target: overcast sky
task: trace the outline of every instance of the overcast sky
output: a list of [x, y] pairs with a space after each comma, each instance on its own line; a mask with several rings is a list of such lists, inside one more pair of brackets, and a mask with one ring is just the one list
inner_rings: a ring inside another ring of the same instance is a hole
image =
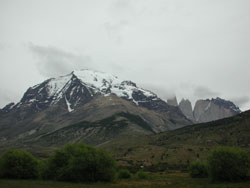
[[88, 68], [111, 73], [121, 78], [134, 81], [140, 86], [151, 90], [164, 99], [175, 93], [179, 102], [182, 97], [188, 98], [193, 102], [198, 99], [216, 97], [232, 100], [244, 110], [250, 109], [250, 0], [244, 0], [0, 0], [0, 108], [12, 101], [18, 102], [27, 88], [43, 81], [48, 78], [66, 74], [76, 69]]

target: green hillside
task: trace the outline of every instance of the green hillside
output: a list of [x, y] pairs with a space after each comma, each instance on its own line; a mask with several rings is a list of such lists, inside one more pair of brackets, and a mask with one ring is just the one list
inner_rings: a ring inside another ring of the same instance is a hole
[[167, 168], [185, 168], [191, 161], [199, 159], [200, 160], [205, 160], [209, 151], [216, 147], [221, 145], [228, 146], [238, 146], [250, 151], [250, 111], [246, 111], [236, 116], [212, 122], [193, 125], [172, 131], [165, 132], [160, 134], [127, 139], [114, 140], [113, 142], [107, 143], [104, 147], [110, 151], [123, 165], [141, 166], [142, 165], [151, 166], [150, 168], [157, 170], [163, 170]]

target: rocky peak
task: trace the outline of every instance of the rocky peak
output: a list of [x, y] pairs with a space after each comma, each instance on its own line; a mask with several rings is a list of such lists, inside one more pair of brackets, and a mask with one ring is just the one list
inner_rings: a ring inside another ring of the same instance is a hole
[[214, 99], [213, 97], [211, 101], [215, 104], [219, 106], [223, 106], [224, 108], [229, 109], [233, 112], [231, 113], [240, 113], [241, 111], [233, 102], [219, 98], [220, 97], [218, 97]]
[[197, 122], [207, 122], [216, 120], [232, 116], [240, 113], [241, 112], [239, 108], [234, 104], [230, 101], [225, 100], [217, 97], [216, 99], [212, 99], [200, 100], [197, 101], [194, 108], [194, 117]]
[[189, 119], [193, 121], [194, 119], [192, 107], [191, 103], [188, 99], [184, 100], [186, 99], [182, 99], [179, 104], [179, 107], [183, 114]]
[[174, 96], [169, 98], [168, 97], [167, 102], [169, 105], [177, 107], [178, 105], [177, 99], [176, 96]]
[[135, 87], [137, 87], [135, 83], [131, 81], [123, 81], [122, 80], [121, 85], [127, 85]]
[[0, 109], [1, 112], [6, 113], [10, 111], [15, 105], [16, 104], [12, 102], [12, 103], [7, 104], [3, 109]]

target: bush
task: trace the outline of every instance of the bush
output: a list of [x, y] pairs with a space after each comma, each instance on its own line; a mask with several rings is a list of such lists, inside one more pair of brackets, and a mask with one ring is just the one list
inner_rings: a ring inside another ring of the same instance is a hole
[[48, 160], [44, 159], [46, 160], [40, 160], [38, 164], [38, 170], [39, 174], [38, 172], [38, 177], [41, 179], [49, 179], [47, 177], [49, 176], [44, 174], [48, 173]]
[[136, 179], [147, 179], [148, 178], [148, 174], [141, 170], [139, 171], [135, 174]]
[[49, 179], [66, 181], [83, 182], [108, 181], [112, 181], [114, 177], [115, 173], [115, 163], [113, 159], [104, 151], [82, 144], [75, 144], [71, 145], [67, 145], [64, 149], [57, 150], [55, 154], [48, 159], [47, 164], [47, 168], [43, 168], [42, 177], [45, 179]]
[[189, 167], [189, 172], [192, 178], [203, 178], [208, 177], [208, 168], [207, 164], [203, 163], [199, 161], [194, 161], [196, 162], [192, 162]]
[[25, 151], [19, 150], [8, 150], [3, 154], [1, 158], [0, 165], [1, 177], [6, 178], [25, 179], [33, 179], [38, 177], [38, 162], [36, 158], [31, 154]]
[[250, 161], [249, 154], [246, 152], [238, 148], [224, 147], [219, 147], [212, 152], [208, 158], [208, 161], [210, 169], [210, 174], [212, 179], [214, 180], [235, 181], [243, 180], [247, 179], [249, 175], [250, 165]]
[[128, 169], [120, 169], [117, 174], [117, 178], [122, 179], [129, 179], [133, 176], [132, 175]]

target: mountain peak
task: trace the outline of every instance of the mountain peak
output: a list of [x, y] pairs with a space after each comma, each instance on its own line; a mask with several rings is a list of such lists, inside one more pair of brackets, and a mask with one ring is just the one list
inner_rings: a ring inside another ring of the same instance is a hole
[[233, 102], [219, 98], [219, 97], [210, 99], [202, 100], [198, 100], [195, 105], [194, 110], [194, 116], [196, 121], [199, 122], [206, 122], [232, 116], [240, 113], [241, 111]]
[[80, 70], [76, 70], [71, 73], [74, 75], [84, 83], [95, 87], [96, 88], [100, 88], [108, 84], [110, 85], [113, 84], [118, 84], [122, 82], [122, 80], [118, 79], [118, 77], [107, 73], [95, 71], [87, 69], [84, 69]]
[[176, 96], [175, 95], [173, 96], [168, 98], [167, 101], [168, 104], [176, 107], [178, 106], [178, 104]]
[[152, 105], [152, 100], [154, 103], [160, 100], [157, 95], [152, 92], [139, 87], [134, 82], [127, 80], [121, 80], [116, 76], [107, 73], [86, 69], [81, 70], [75, 70], [70, 73], [66, 75], [48, 79], [41, 83], [29, 88], [25, 93], [23, 97], [20, 102], [15, 105], [15, 108], [18, 108], [22, 106], [32, 107], [31, 111], [38, 112], [45, 109], [54, 104], [62, 103], [69, 112], [73, 112], [76, 107], [83, 105], [88, 102], [97, 95], [102, 95], [107, 96], [113, 94], [124, 99], [132, 102], [137, 105], [147, 107], [158, 106], [156, 105]]

